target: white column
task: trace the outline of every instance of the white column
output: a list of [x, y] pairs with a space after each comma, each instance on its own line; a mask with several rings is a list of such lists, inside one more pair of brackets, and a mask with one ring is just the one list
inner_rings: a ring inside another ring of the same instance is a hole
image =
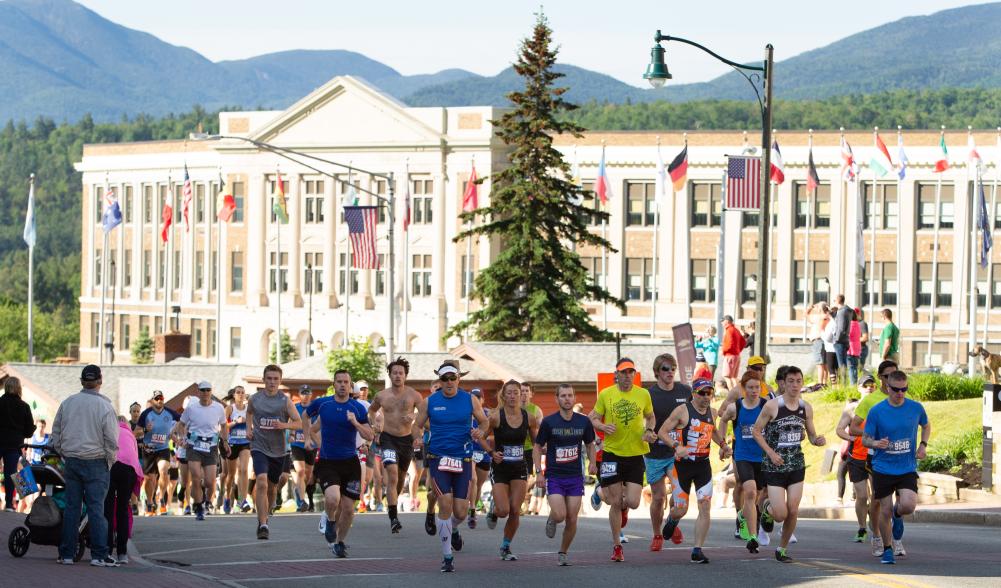
[[266, 288], [267, 240], [267, 228], [270, 219], [268, 215], [268, 200], [264, 188], [264, 178], [261, 173], [248, 174], [246, 206], [246, 225], [248, 234], [247, 261], [247, 302], [252, 306], [268, 306], [268, 300]]
[[[337, 220], [335, 181], [330, 178], [325, 178], [324, 201], [323, 205], [324, 217], [323, 231], [324, 235], [323, 244], [323, 251], [324, 259], [323, 264], [324, 286], [322, 294], [327, 300], [328, 309], [338, 307], [337, 291], [338, 276], [336, 272], [336, 241], [338, 237], [337, 230], [338, 225]], [[319, 302], [314, 295], [314, 306]], [[314, 341], [319, 339], [314, 336]]]

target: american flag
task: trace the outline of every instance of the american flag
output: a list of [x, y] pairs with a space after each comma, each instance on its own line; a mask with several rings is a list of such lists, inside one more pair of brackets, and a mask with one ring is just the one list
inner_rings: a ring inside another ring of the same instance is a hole
[[727, 169], [726, 210], [752, 210], [756, 211], [760, 209], [760, 200], [761, 162], [759, 157], [753, 156], [736, 156], [730, 155], [728, 159]]
[[192, 186], [186, 165], [185, 163], [184, 172], [184, 179], [182, 195], [183, 197], [183, 207], [182, 207], [186, 230], [190, 232], [189, 214], [190, 204], [192, 200], [193, 194]]
[[352, 248], [352, 267], [360, 269], [379, 269], [379, 265], [375, 242], [376, 238], [377, 206], [344, 206], [344, 212]]

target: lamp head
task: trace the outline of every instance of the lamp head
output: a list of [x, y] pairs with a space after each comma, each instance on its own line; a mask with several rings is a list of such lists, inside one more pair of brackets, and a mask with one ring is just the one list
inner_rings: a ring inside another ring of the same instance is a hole
[[652, 87], [657, 88], [663, 87], [667, 80], [672, 79], [665, 62], [665, 50], [658, 41], [651, 50], [651, 60], [643, 76], [644, 79], [648, 80]]

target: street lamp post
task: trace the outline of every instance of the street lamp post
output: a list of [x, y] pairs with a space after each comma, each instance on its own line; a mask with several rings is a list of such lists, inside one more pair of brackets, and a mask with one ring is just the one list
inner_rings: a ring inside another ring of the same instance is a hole
[[[393, 171], [385, 174], [370, 171], [323, 158], [307, 153], [259, 141], [246, 137], [201, 133], [190, 133], [189, 138], [194, 141], [223, 140], [236, 140], [249, 143], [263, 150], [273, 153], [336, 181], [341, 181], [338, 177], [331, 173], [312, 166], [296, 158], [297, 157], [331, 165], [352, 171], [387, 180], [387, 197], [358, 186], [354, 188], [375, 198], [387, 207], [389, 220], [388, 233], [389, 246], [388, 261], [388, 280], [390, 285], [388, 310], [389, 316], [388, 335], [386, 339], [386, 354], [391, 362], [394, 351], [395, 331], [395, 300], [392, 289], [395, 278], [395, 191]], [[346, 295], [350, 296], [350, 268], [347, 268], [348, 283]], [[310, 327], [310, 341], [312, 336]]]
[[[769, 245], [770, 205], [769, 190], [772, 117], [773, 47], [770, 43], [765, 48], [765, 58], [762, 65], [743, 64], [726, 59], [704, 46], [688, 39], [664, 35], [658, 30], [654, 36], [655, 44], [651, 51], [651, 60], [643, 77], [655, 88], [659, 88], [672, 78], [665, 63], [665, 49], [659, 44], [663, 41], [676, 41], [696, 47], [733, 68], [749, 82], [758, 100], [762, 122], [760, 208], [758, 238], [758, 263], [757, 274], [760, 278], [756, 284], [756, 332], [754, 353], [766, 357], [768, 336], [767, 316], [769, 299], [768, 279], [770, 261], [768, 257]], [[765, 92], [763, 96], [754, 80], [757, 77]], [[717, 296], [722, 296], [722, 292], [717, 292]]]

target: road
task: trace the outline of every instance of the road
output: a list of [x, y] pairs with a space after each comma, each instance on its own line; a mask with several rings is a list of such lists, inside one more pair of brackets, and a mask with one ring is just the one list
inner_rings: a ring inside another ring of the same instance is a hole
[[558, 579], [561, 586], [627, 586], [654, 585], [667, 579], [694, 586], [739, 585], [796, 585], [826, 587], [879, 586], [894, 588], [926, 588], [932, 586], [1001, 586], [1001, 533], [990, 527], [911, 523], [904, 538], [909, 554], [894, 566], [881, 565], [870, 553], [869, 544], [853, 544], [854, 523], [825, 520], [801, 520], [796, 534], [800, 540], [788, 550], [796, 563], [783, 565], [774, 560], [774, 548], [762, 548], [759, 555], [751, 555], [732, 535], [732, 519], [719, 520], [712, 530], [705, 550], [711, 565], [693, 565], [688, 562], [694, 521], [688, 518], [681, 523], [687, 542], [656, 554], [648, 551], [651, 527], [648, 520], [633, 520], [626, 530], [631, 542], [625, 546], [625, 563], [611, 563], [608, 524], [603, 518], [583, 518], [571, 554], [573, 567], [563, 568], [556, 566], [557, 540], [544, 537], [544, 517], [525, 517], [512, 547], [520, 561], [506, 563], [497, 557], [501, 530], [488, 530], [482, 518], [475, 531], [462, 526], [465, 548], [456, 555], [456, 574], [441, 575], [438, 541], [423, 533], [423, 514], [401, 513], [403, 533], [390, 535], [386, 514], [359, 514], [348, 539], [349, 559], [334, 559], [317, 529], [317, 514], [280, 514], [272, 520], [270, 541], [255, 539], [255, 520], [248, 515], [210, 516], [202, 523], [190, 517], [171, 516], [136, 519], [134, 541], [143, 558], [153, 563], [228, 586], [328, 586], [336, 579], [336, 586], [461, 586], [473, 581], [494, 588], [535, 586]]

